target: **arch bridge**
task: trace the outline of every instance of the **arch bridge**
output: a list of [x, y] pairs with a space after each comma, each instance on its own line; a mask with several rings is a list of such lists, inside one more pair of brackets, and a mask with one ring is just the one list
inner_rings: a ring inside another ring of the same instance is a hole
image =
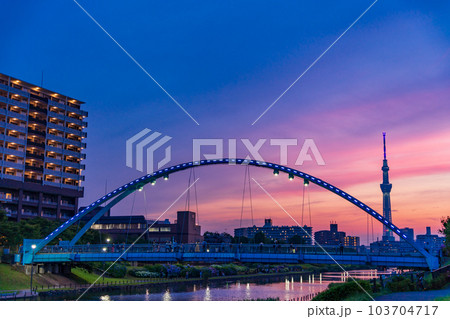
[[439, 266], [437, 257], [433, 256], [415, 243], [413, 238], [410, 238], [397, 227], [382, 216], [373, 209], [356, 198], [333, 185], [321, 179], [301, 171], [274, 163], [247, 159], [227, 158], [221, 158], [188, 162], [168, 167], [143, 176], [117, 188], [92, 203], [65, 222], [43, 239], [24, 239], [22, 262], [24, 264], [31, 264], [39, 260], [38, 256], [44, 247], [63, 232], [69, 227], [80, 220], [99, 206], [106, 204], [103, 208], [98, 211], [82, 228], [69, 243], [69, 247], [74, 247], [83, 234], [112, 207], [131, 194], [149, 183], [154, 184], [159, 178], [168, 179], [169, 175], [192, 168], [201, 166], [222, 165], [248, 165], [272, 170], [277, 175], [281, 172], [288, 174], [290, 180], [297, 176], [302, 179], [307, 183], [313, 183], [319, 186], [349, 202], [373, 218], [380, 223], [392, 230], [392, 232], [407, 242], [422, 256], [422, 260], [427, 264], [430, 269], [435, 269]]

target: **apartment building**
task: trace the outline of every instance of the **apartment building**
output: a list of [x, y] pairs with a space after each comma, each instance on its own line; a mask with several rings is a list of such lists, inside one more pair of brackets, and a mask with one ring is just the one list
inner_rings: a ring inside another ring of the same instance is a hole
[[85, 168], [81, 161], [86, 158], [83, 150], [87, 147], [84, 142], [87, 112], [81, 109], [83, 102], [7, 75], [0, 73], [0, 204], [10, 219], [33, 218], [39, 216], [51, 219], [66, 220], [76, 214], [78, 207], [78, 199], [83, 196], [82, 182], [84, 178], [82, 173]]

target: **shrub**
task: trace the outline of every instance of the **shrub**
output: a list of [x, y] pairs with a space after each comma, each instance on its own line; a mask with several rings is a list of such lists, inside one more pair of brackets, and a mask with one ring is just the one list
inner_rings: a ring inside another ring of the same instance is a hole
[[108, 275], [114, 278], [124, 278], [127, 272], [127, 269], [125, 265], [115, 263], [107, 272]]
[[168, 278], [172, 278], [179, 277], [181, 273], [181, 268], [175, 265], [167, 264], [164, 266], [166, 270], [165, 272], [166, 272]]
[[162, 278], [163, 277], [167, 276], [167, 270], [163, 265], [159, 264], [154, 264], [156, 265], [145, 265], [144, 267], [147, 271], [156, 273], [161, 274]]
[[354, 281], [343, 283], [333, 283], [328, 286], [328, 289], [320, 293], [312, 299], [315, 301], [340, 301], [345, 299], [353, 295], [361, 293], [362, 291], [361, 286], [365, 291], [370, 291], [370, 285], [368, 281], [357, 280], [357, 283]]
[[211, 277], [211, 273], [210, 269], [206, 267], [202, 267], [200, 270], [201, 278], [204, 279], [209, 279], [207, 278]]
[[141, 270], [142, 271], [136, 271], [134, 272], [134, 276], [140, 278], [158, 278], [160, 274], [158, 273]]
[[237, 270], [233, 267], [233, 264], [227, 264], [222, 266], [222, 270], [225, 275], [228, 276], [236, 275], [237, 274]]
[[429, 289], [442, 289], [449, 281], [449, 280], [446, 274], [440, 274], [440, 275], [428, 282], [427, 285]]
[[410, 278], [401, 276], [397, 276], [387, 283], [386, 286], [390, 291], [395, 292], [402, 292], [411, 291], [415, 290], [415, 286], [413, 282], [412, 282]]
[[198, 268], [190, 266], [191, 265], [187, 265], [181, 269], [180, 274], [182, 277], [186, 277], [186, 273], [187, 273], [189, 278], [196, 278], [200, 277], [200, 272]]

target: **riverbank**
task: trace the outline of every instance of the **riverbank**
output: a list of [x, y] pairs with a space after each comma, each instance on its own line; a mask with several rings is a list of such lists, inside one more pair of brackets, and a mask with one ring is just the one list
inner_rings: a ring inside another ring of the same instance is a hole
[[379, 296], [374, 299], [377, 301], [446, 301], [450, 300], [450, 285], [449, 287], [439, 290], [416, 291], [392, 293], [384, 295]]
[[370, 301], [374, 300], [387, 301], [391, 300], [408, 301], [450, 300], [450, 278], [447, 273], [435, 273], [435, 274], [419, 272], [412, 272], [399, 275], [393, 275], [386, 277], [381, 281], [381, 278], [354, 282], [356, 281], [350, 280], [344, 283], [336, 283], [332, 284], [312, 300], [316, 301]]
[[[73, 267], [71, 274], [66, 275], [46, 274], [34, 274], [33, 279], [33, 291], [37, 292], [43, 296], [48, 296], [80, 294], [88, 288], [93, 292], [100, 291], [127, 290], [142, 286], [152, 287], [162, 285], [193, 284], [208, 282], [222, 282], [244, 280], [255, 280], [265, 278], [272, 278], [285, 276], [317, 274], [321, 272], [330, 271], [338, 271], [334, 265], [313, 265], [307, 264], [297, 265], [282, 265], [287, 269], [291, 266], [292, 271], [288, 271], [264, 273], [241, 273], [234, 275], [224, 275], [223, 271], [220, 275], [206, 277], [208, 278], [192, 277], [181, 277], [169, 278], [165, 277], [153, 278], [140, 278], [130, 275], [129, 270], [123, 278], [102, 277], [98, 280], [99, 276], [102, 272], [90, 272], [83, 268]], [[28, 291], [27, 297], [29, 297], [30, 287], [30, 276], [24, 273], [19, 271], [17, 267], [5, 264], [0, 264], [0, 292], [4, 291], [8, 293], [15, 292]], [[241, 267], [249, 269], [250, 264], [246, 266], [242, 265], [236, 267]], [[294, 266], [299, 268], [294, 270]], [[130, 271], [134, 267], [129, 267]]]
[[290, 276], [305, 276], [312, 275], [314, 272], [306, 271], [301, 272], [272, 273], [264, 274], [253, 274], [241, 275], [227, 276], [211, 277], [207, 279], [193, 278], [189, 279], [177, 278], [159, 278], [148, 280], [135, 280], [131, 282], [107, 283], [101, 283], [93, 285], [89, 284], [75, 286], [71, 288], [70, 287], [58, 289], [45, 289], [41, 291], [38, 290], [39, 296], [44, 298], [53, 297], [60, 297], [65, 300], [70, 300], [78, 298], [88, 287], [90, 292], [90, 293], [107, 292], [119, 291], [128, 292], [144, 288], [150, 289], [154, 287], [162, 286], [163, 287], [175, 285], [186, 284], [223, 283], [240, 281], [244, 280], [267, 279], [272, 279]]

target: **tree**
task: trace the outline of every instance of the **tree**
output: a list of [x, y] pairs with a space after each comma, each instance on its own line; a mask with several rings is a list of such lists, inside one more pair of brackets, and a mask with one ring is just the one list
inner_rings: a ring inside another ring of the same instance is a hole
[[304, 237], [297, 235], [295, 235], [293, 236], [288, 239], [288, 243], [291, 244], [306, 244], [306, 239]]
[[[9, 221], [5, 212], [0, 210], [0, 245], [11, 247], [22, 245], [24, 238], [31, 239], [41, 239], [43, 238], [55, 230], [62, 223], [59, 221], [54, 221], [38, 217], [31, 219], [24, 219], [18, 222], [14, 221]], [[72, 225], [57, 238], [53, 240], [50, 244], [58, 244], [59, 239], [67, 241], [72, 239], [79, 230], [83, 227], [83, 223]], [[83, 244], [88, 242], [93, 243], [100, 243], [100, 235], [98, 231], [89, 229], [80, 240], [77, 244]]]
[[268, 243], [268, 240], [270, 243], [270, 238], [269, 240], [263, 232], [257, 232], [254, 237], [254, 242], [257, 243]]
[[450, 254], [450, 216], [445, 217], [447, 218], [443, 218], [441, 219], [442, 227], [443, 228], [438, 231], [441, 233], [445, 236], [445, 245], [444, 252], [448, 257]]

